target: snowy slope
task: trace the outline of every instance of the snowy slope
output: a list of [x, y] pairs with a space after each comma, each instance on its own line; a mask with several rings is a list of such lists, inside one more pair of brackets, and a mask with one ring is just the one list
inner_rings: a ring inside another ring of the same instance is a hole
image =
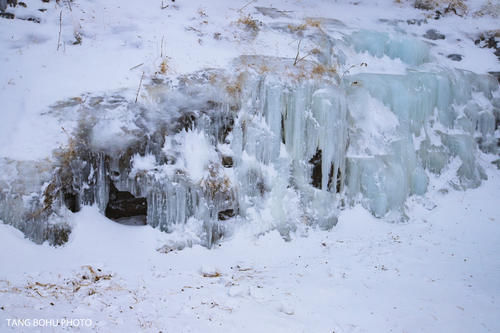
[[[496, 205], [500, 183], [499, 171], [492, 169], [488, 173], [490, 180], [478, 189], [435, 195], [436, 208], [430, 211], [420, 202], [411, 202], [411, 220], [406, 224], [390, 224], [374, 218], [360, 206], [342, 212], [338, 226], [331, 232], [310, 231], [306, 238], [296, 234], [291, 242], [284, 242], [276, 231], [258, 238], [242, 233], [212, 250], [198, 246], [180, 251], [161, 253], [155, 250], [164, 244], [167, 235], [149, 227], [122, 226], [101, 216], [93, 206], [75, 215], [76, 230], [72, 234], [70, 242], [62, 248], [35, 245], [10, 226], [2, 225], [1, 234], [0, 318], [2, 330], [8, 331], [5, 318], [89, 318], [93, 320], [92, 329], [99, 332], [121, 331], [134, 332], [142, 329], [147, 332], [252, 331], [312, 332], [443, 332], [497, 332], [500, 328], [497, 318], [500, 307], [500, 266], [498, 258], [500, 230], [500, 213]], [[104, 277], [93, 283], [95, 276]]]
[[[123, 226], [102, 216], [95, 205], [68, 217], [74, 229], [67, 244], [59, 248], [34, 244], [12, 227], [0, 223], [0, 329], [8, 331], [8, 318], [91, 318], [91, 328], [65, 328], [69, 330], [180, 332], [219, 331], [348, 332], [478, 332], [499, 331], [500, 271], [500, 210], [496, 207], [500, 190], [500, 174], [491, 162], [499, 157], [478, 153], [478, 164], [484, 168], [489, 179], [476, 189], [456, 192], [447, 182], [455, 176], [450, 172], [431, 179], [427, 195], [409, 198], [405, 205], [408, 222], [395, 224], [376, 218], [359, 205], [341, 211], [337, 226], [328, 233], [309, 227], [291, 234], [292, 241], [286, 243], [276, 230], [259, 235], [259, 226], [246, 225], [211, 251], [198, 245], [178, 251], [174, 249], [196, 239], [196, 229], [167, 234], [147, 226]], [[115, 1], [42, 2], [33, 0], [8, 11], [20, 18], [38, 17], [41, 24], [19, 19], [0, 19], [0, 157], [23, 161], [52, 159], [53, 149], [68, 144], [68, 124], [46, 114], [51, 104], [89, 92], [95, 94], [117, 91], [133, 101], [143, 75], [147, 80], [159, 72], [170, 78], [205, 68], [230, 68], [234, 58], [244, 54], [296, 58], [297, 39], [274, 29], [262, 29], [256, 38], [243, 22], [247, 16], [268, 28], [278, 21], [300, 26], [310, 17], [340, 20], [339, 29], [347, 35], [363, 29], [396, 35], [400, 30], [423, 42], [426, 31], [433, 28], [447, 37], [431, 41], [430, 56], [439, 66], [469, 70], [478, 74], [500, 71], [500, 64], [492, 49], [478, 47], [473, 43], [485, 32], [498, 30], [498, 7], [490, 1], [466, 1], [470, 9], [465, 17], [446, 15], [434, 21], [434, 11], [415, 10], [410, 1], [379, 0], [375, 1], [218, 1], [208, 4], [202, 1]], [[346, 54], [345, 76], [367, 73], [404, 74], [412, 66], [400, 59], [355, 52]], [[380, 102], [373, 100], [371, 107], [378, 113], [360, 125], [382, 135], [364, 141], [374, 140], [370, 150], [382, 149], [397, 123]], [[185, 163], [198, 181], [204, 168], [195, 157], [202, 152], [208, 161], [212, 153], [201, 133], [185, 134]], [[134, 156], [137, 171], [154, 169], [155, 163], [151, 156]], [[116, 134], [103, 127], [104, 143]], [[264, 15], [256, 6], [278, 8]], [[464, 57], [459, 63], [446, 57], [458, 53]], [[81, 36], [81, 44], [73, 45], [76, 36]], [[138, 101], [149, 97], [140, 91]], [[41, 331], [60, 331], [51, 327]], [[485, 15], [477, 14], [487, 8]]]
[[[394, 30], [389, 21], [424, 20], [430, 13], [414, 10], [409, 2], [395, 3], [391, 0], [379, 1], [317, 1], [307, 4], [300, 1], [241, 3], [230, 1], [218, 1], [209, 5], [203, 2], [192, 1], [164, 2], [168, 7], [162, 10], [160, 2], [137, 3], [133, 1], [96, 1], [71, 3], [71, 11], [65, 0], [59, 5], [52, 1], [47, 4], [34, 0], [25, 1], [27, 8], [19, 7], [7, 10], [21, 17], [35, 16], [41, 20], [41, 24], [19, 20], [2, 20], [0, 88], [4, 121], [1, 125], [0, 154], [9, 158], [34, 159], [50, 156], [52, 149], [67, 140], [67, 136], [53, 119], [39, 118], [39, 114], [55, 101], [78, 96], [83, 93], [128, 88], [137, 88], [143, 71], [150, 75], [159, 70], [163, 56], [168, 56], [168, 72], [177, 75], [208, 67], [224, 67], [239, 54], [260, 54], [294, 58], [296, 53], [296, 40], [270, 33], [253, 40], [245, 35], [238, 23], [239, 18], [248, 16], [264, 22], [274, 20], [257, 12], [254, 7], [276, 7], [288, 16], [287, 20], [301, 25], [306, 17], [326, 17], [339, 20], [358, 29]], [[419, 37], [433, 27], [448, 36], [444, 41], [437, 41], [433, 53], [459, 53], [465, 56], [462, 62], [454, 62], [441, 55], [441, 60], [448, 65], [478, 72], [498, 71], [498, 62], [491, 50], [474, 47], [474, 41], [481, 32], [498, 29], [496, 18], [488, 15], [482, 17], [466, 19], [450, 15], [438, 20], [429, 19], [426, 25], [401, 26]], [[398, 70], [393, 64], [381, 62], [368, 55], [361, 59], [349, 59], [350, 64], [369, 63], [371, 73], [377, 67], [383, 72]], [[82, 45], [73, 45], [75, 31], [81, 35]], [[61, 37], [58, 48], [60, 14], [62, 13]], [[382, 25], [380, 19], [389, 20]], [[44, 13], [37, 9], [48, 9]], [[476, 4], [473, 9], [482, 8]]]

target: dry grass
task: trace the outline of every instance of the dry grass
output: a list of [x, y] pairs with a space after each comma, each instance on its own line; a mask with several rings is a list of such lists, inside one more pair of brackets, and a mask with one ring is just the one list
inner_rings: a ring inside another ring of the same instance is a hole
[[206, 13], [205, 9], [201, 8], [199, 8], [198, 11], [197, 10], [199, 16], [202, 17], [207, 17], [208, 15]]
[[321, 53], [321, 52], [318, 48], [314, 48], [310, 50], [309, 53], [313, 55], [316, 55]]
[[312, 72], [313, 75], [321, 76], [327, 74], [333, 74], [337, 73], [337, 71], [335, 67], [327, 67], [321, 64], [318, 64], [313, 67]]
[[460, 13], [466, 14], [468, 12], [468, 8], [466, 4], [465, 4], [463, 0], [450, 0], [448, 1], [444, 1], [446, 5], [447, 2], [447, 7], [445, 10], [445, 12], [449, 11], [453, 12], [458, 15], [460, 15]]
[[230, 95], [235, 96], [239, 94], [242, 90], [241, 86], [239, 82], [234, 82], [236, 83], [227, 86], [226, 89], [226, 90]]
[[246, 15], [248, 16], [243, 16], [238, 19], [237, 23], [240, 25], [244, 26], [246, 30], [254, 31], [255, 32], [259, 31], [260, 22], [257, 20], [252, 18], [251, 15]]
[[[496, 18], [500, 16], [500, 3], [493, 4], [490, 0], [489, 3], [482, 6], [480, 10], [476, 11], [473, 15], [476, 17], [481, 17], [489, 15], [490, 16]], [[496, 36], [499, 37], [500, 37], [500, 36]]]
[[5, 283], [0, 283], [0, 293], [25, 293], [30, 297], [53, 298], [58, 299], [63, 297], [69, 299], [74, 298], [78, 292], [91, 296], [99, 291], [123, 289], [121, 287], [115, 284], [111, 286], [109, 285], [100, 285], [100, 281], [113, 279], [111, 274], [104, 274], [101, 269], [95, 269], [91, 266], [87, 265], [88, 266], [82, 266], [82, 271], [73, 278], [65, 279], [63, 283], [44, 283], [37, 281], [29, 281], [23, 286], [13, 286], [7, 281], [0, 281]]
[[312, 27], [317, 28], [321, 28], [321, 21], [316, 19], [308, 18], [306, 20], [306, 25]]
[[[445, 14], [448, 13], [453, 13], [459, 16], [462, 16], [468, 13], [468, 8], [464, 0], [422, 0], [415, 3], [416, 8], [431, 10], [435, 10], [438, 9], [442, 10]], [[401, 3], [401, 1], [395, 0], [396, 3]]]
[[307, 18], [304, 23], [296, 25], [292, 24], [288, 24], [288, 28], [290, 32], [295, 33], [300, 33], [304, 31], [309, 27], [312, 28], [316, 28], [322, 30], [321, 23], [321, 21], [316, 19], [308, 18]]
[[201, 183], [201, 186], [210, 198], [214, 199], [217, 194], [222, 194], [228, 197], [232, 197], [231, 188], [231, 181], [226, 175], [222, 175], [220, 171], [220, 167], [212, 163], [209, 167], [209, 177], [204, 178]]
[[239, 75], [237, 76], [235, 81], [231, 82], [229, 82], [226, 86], [226, 90], [229, 94], [230, 95], [237, 98], [242, 91], [242, 87], [245, 79], [245, 77], [244, 73], [239, 73]]
[[258, 69], [259, 74], [264, 74], [269, 72], [270, 70], [270, 68], [266, 65], [261, 65]]
[[169, 68], [168, 64], [168, 60], [166, 58], [164, 59], [163, 59], [160, 65], [160, 71], [158, 71], [162, 74], [166, 74], [167, 73]]
[[287, 26], [290, 31], [290, 32], [295, 33], [303, 31], [307, 28], [307, 26], [306, 24], [302, 24], [298, 25], [288, 24], [288, 26]]
[[[71, 186], [72, 178], [67, 174], [67, 170], [70, 170], [70, 164], [77, 156], [77, 145], [76, 141], [73, 137], [69, 136], [68, 145], [65, 149], [55, 152], [54, 155], [59, 159], [59, 170], [58, 177], [55, 175], [49, 184], [48, 184], [43, 193], [43, 206], [39, 209], [29, 214], [28, 218], [34, 219], [39, 217], [46, 212], [50, 212], [55, 202], [59, 195], [61, 187], [67, 187]], [[63, 127], [63, 131], [67, 134], [67, 133]]]

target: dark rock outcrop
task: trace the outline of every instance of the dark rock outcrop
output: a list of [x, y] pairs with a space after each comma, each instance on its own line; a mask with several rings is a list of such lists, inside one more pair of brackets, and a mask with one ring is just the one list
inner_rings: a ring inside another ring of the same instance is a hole
[[129, 192], [125, 191], [119, 191], [112, 182], [110, 185], [109, 201], [105, 211], [105, 215], [109, 218], [115, 220], [126, 217], [141, 216], [145, 216], [147, 213], [147, 203], [146, 198], [137, 198]]

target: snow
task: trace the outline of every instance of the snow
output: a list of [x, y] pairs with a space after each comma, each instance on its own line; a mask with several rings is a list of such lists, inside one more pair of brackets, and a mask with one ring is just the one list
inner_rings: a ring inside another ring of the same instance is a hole
[[[492, 126], [496, 105], [490, 92], [496, 82], [477, 75], [500, 70], [500, 65], [492, 50], [473, 45], [481, 33], [498, 29], [498, 7], [490, 4], [490, 14], [474, 15], [487, 1], [466, 1], [470, 12], [464, 17], [448, 15], [433, 21], [433, 13], [413, 9], [410, 1], [377, 0], [339, 1], [218, 1], [211, 3], [178, 0], [161, 10], [160, 3], [112, 0], [47, 3], [26, 0], [27, 8], [7, 9], [22, 18], [30, 14], [41, 18], [41, 24], [20, 20], [0, 19], [0, 104], [0, 187], [7, 188], [14, 177], [22, 180], [14, 186], [24, 205], [41, 199], [31, 194], [39, 187], [47, 188], [54, 149], [68, 144], [69, 134], [85, 116], [96, 122], [90, 133], [92, 147], [98, 151], [121, 153], [144, 133], [136, 126], [137, 114], [122, 105], [108, 105], [80, 118], [88, 96], [117, 92], [126, 99], [157, 108], [146, 126], [153, 127], [175, 102], [196, 105], [196, 95], [158, 102], [142, 79], [155, 76], [176, 82], [178, 76], [206, 68], [233, 69], [236, 61], [257, 59], [272, 68], [275, 64], [260, 56], [295, 58], [300, 34], [283, 33], [282, 27], [318, 19], [322, 28], [339, 40], [331, 46], [338, 55], [338, 75], [343, 84], [363, 83], [347, 100], [351, 118], [340, 124], [335, 119], [346, 118], [344, 97], [336, 90], [304, 84], [286, 104], [281, 98], [281, 86], [270, 78], [261, 90], [257, 81], [239, 123], [247, 125], [245, 134], [233, 131], [231, 144], [214, 145], [205, 129], [183, 130], [173, 138], [167, 136], [162, 152], [176, 154], [175, 164], [158, 169], [159, 160], [153, 154], [133, 155], [131, 175], [154, 171], [157, 178], [171, 177], [176, 169], [186, 170], [191, 183], [210, 181], [209, 167], [223, 154], [240, 154], [240, 169], [222, 172], [231, 181], [242, 180], [239, 202], [247, 218], [211, 250], [201, 246], [206, 225], [201, 208], [196, 217], [182, 213], [192, 187], [180, 185], [155, 188], [176, 195], [156, 198], [154, 210], [165, 211], [163, 204], [179, 210], [168, 210], [169, 220], [186, 222], [159, 226], [169, 234], [148, 226], [118, 224], [104, 217], [97, 206], [84, 206], [80, 212], [61, 217], [74, 227], [68, 243], [58, 248], [31, 243], [18, 229], [0, 223], [0, 329], [8, 331], [7, 318], [91, 318], [93, 331], [105, 332], [126, 331], [207, 331], [352, 332], [393, 331], [454, 332], [499, 331], [500, 267], [499, 263], [500, 213], [496, 203], [500, 189], [500, 174], [491, 162], [498, 157], [475, 150], [473, 135], [477, 123], [483, 138], [499, 139]], [[351, 195], [352, 207], [342, 200], [337, 211], [337, 197], [317, 190], [300, 193], [287, 185], [292, 172], [302, 187], [306, 177], [286, 162], [313, 153], [318, 146], [324, 150], [322, 188], [326, 188], [330, 160], [339, 165], [352, 162], [352, 184], [369, 184]], [[413, 110], [416, 101], [409, 88], [420, 89], [416, 81], [435, 88], [421, 102], [424, 115]], [[310, 209], [321, 214], [317, 228], [299, 219], [301, 200], [310, 203]], [[268, 111], [283, 107], [292, 115], [285, 124], [291, 144], [284, 145], [275, 137], [281, 130], [280, 113]], [[348, 44], [354, 39], [359, 51], [366, 50], [357, 37], [386, 40], [382, 48], [355, 52]], [[317, 43], [318, 30], [308, 25], [305, 38], [299, 51], [304, 55]], [[346, 157], [327, 142], [345, 143], [348, 129], [353, 140]], [[270, 186], [270, 194], [260, 203], [251, 193], [260, 186]], [[422, 37], [430, 28], [446, 35], [444, 40], [430, 41]], [[257, 35], [240, 20], [249, 14], [261, 29]], [[254, 6], [278, 8], [278, 17], [266, 16]], [[57, 103], [69, 98], [77, 102], [71, 108], [57, 108]], [[316, 131], [316, 118], [336, 131]], [[304, 115], [292, 109], [301, 110], [310, 96], [312, 108]], [[395, 207], [401, 210], [405, 218], [385, 214]], [[489, 177], [479, 187], [460, 192], [457, 188], [478, 186], [484, 174]], [[258, 115], [252, 108], [267, 97], [269, 105], [262, 105]], [[464, 56], [462, 62], [451, 61], [447, 56], [456, 53]], [[48, 114], [55, 109], [70, 112], [54, 117]], [[379, 157], [391, 151], [402, 158]], [[0, 209], [16, 211], [9, 201]], [[434, 131], [427, 128], [428, 115], [434, 123]], [[82, 45], [72, 45], [77, 35], [82, 37]], [[408, 20], [427, 20], [421, 24], [408, 24]], [[409, 135], [398, 139], [398, 130]], [[437, 120], [430, 116], [438, 107]]]
[[209, 163], [215, 161], [217, 158], [217, 154], [213, 148], [209, 143], [204, 133], [195, 131], [188, 131], [182, 134], [182, 143], [183, 156], [185, 157], [184, 166], [193, 182], [200, 182], [207, 172]]
[[[239, 11], [246, 4], [221, 1], [207, 5], [203, 2], [187, 1], [171, 4], [163, 11], [157, 3], [140, 4], [140, 11], [136, 2], [112, 0], [84, 3], [74, 2], [71, 12], [67, 6], [30, 0], [25, 2], [29, 8], [16, 7], [14, 14], [30, 12], [43, 20], [33, 29], [35, 22], [2, 19], [2, 69], [0, 73], [0, 97], [5, 121], [1, 122], [0, 152], [2, 156], [21, 159], [38, 159], [50, 155], [52, 148], [68, 140], [56, 123], [38, 115], [56, 100], [78, 96], [83, 92], [132, 88], [129, 94], [134, 95], [143, 72], [157, 72], [164, 56], [168, 56], [168, 70], [175, 74], [188, 73], [204, 67], [224, 67], [238, 54], [264, 54], [294, 58], [296, 49], [292, 38], [287, 39], [272, 32], [260, 35], [254, 40], [240, 40], [236, 23], [241, 16], [249, 14], [264, 22], [273, 20], [254, 11], [254, 3]], [[490, 50], [474, 47], [474, 40], [480, 32], [495, 28], [495, 18], [486, 15], [477, 19], [448, 16], [421, 26], [414, 25], [408, 26], [420, 36], [428, 29], [434, 28], [450, 37], [443, 41], [433, 41], [437, 46], [430, 50], [448, 65], [481, 73], [494, 70], [498, 63]], [[349, 1], [336, 1], [334, 10], [330, 1], [317, 1], [307, 5], [286, 1], [279, 3], [258, 1], [260, 7], [278, 7], [299, 24], [303, 17], [321, 17], [328, 13], [328, 17], [339, 20], [349, 26], [392, 30], [392, 26], [381, 24], [378, 20], [382, 18], [387, 20], [424, 19], [426, 13], [413, 10], [405, 1], [400, 6], [391, 0], [379, 1], [359, 1], [352, 5]], [[82, 36], [82, 45], [72, 45], [76, 21]], [[463, 62], [453, 62], [445, 57], [451, 53], [465, 53]], [[372, 58], [349, 57], [349, 64], [372, 63]], [[59, 16], [62, 10], [62, 46], [58, 49]], [[479, 0], [470, 4], [473, 9], [480, 8]], [[213, 38], [214, 33], [221, 33], [220, 41]], [[38, 8], [48, 9], [43, 14]]]
[[[320, 331], [350, 332], [391, 331], [418, 331], [435, 332], [450, 330], [455, 332], [494, 331], [500, 329], [497, 317], [500, 293], [500, 267], [498, 260], [500, 229], [500, 215], [495, 203], [500, 184], [498, 172], [491, 167], [488, 171], [489, 181], [477, 189], [445, 194], [435, 191], [429, 198], [437, 206], [431, 210], [417, 199], [409, 201], [411, 220], [404, 224], [392, 224], [376, 219], [360, 205], [342, 212], [334, 232], [310, 230], [307, 236], [293, 235], [292, 241], [286, 243], [275, 230], [257, 238], [243, 231], [211, 251], [199, 246], [163, 253], [156, 251], [171, 236], [147, 226], [126, 226], [112, 222], [99, 214], [96, 207], [87, 207], [74, 216], [75, 229], [68, 244], [60, 248], [36, 245], [24, 239], [20, 232], [7, 225], [0, 225], [1, 284], [0, 319], [6, 331], [5, 318], [48, 318], [73, 317], [92, 318], [95, 331], [202, 331], [249, 331], [274, 329], [285, 332]], [[104, 275], [111, 274], [110, 280], [102, 280], [83, 287], [77, 292], [66, 290], [70, 281], [81, 281], [81, 275], [90, 275], [87, 265]], [[47, 282], [61, 287], [59, 292], [44, 286]]]
[[138, 154], [137, 154], [132, 157], [132, 164], [135, 171], [147, 170], [151, 170], [155, 168], [156, 164], [156, 159], [154, 155], [150, 154], [149, 154], [142, 156]]

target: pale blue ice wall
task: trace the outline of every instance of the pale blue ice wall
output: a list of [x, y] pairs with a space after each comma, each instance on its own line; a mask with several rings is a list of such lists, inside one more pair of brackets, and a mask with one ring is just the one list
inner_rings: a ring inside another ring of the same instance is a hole
[[[252, 56], [235, 59], [233, 74], [220, 70], [205, 70], [180, 77], [173, 81], [154, 80], [143, 89], [148, 95], [144, 103], [132, 103], [118, 94], [84, 97], [85, 103], [65, 101], [53, 106], [47, 114], [59, 118], [66, 128], [74, 128], [74, 139], [67, 150], [56, 152], [53, 166], [34, 163], [27, 166], [18, 161], [0, 160], [4, 172], [0, 177], [0, 218], [24, 231], [29, 237], [38, 242], [53, 238], [55, 225], [63, 226], [69, 214], [63, 205], [74, 202], [73, 209], [95, 203], [103, 213], [108, 203], [111, 181], [116, 188], [147, 199], [147, 223], [166, 232], [187, 228], [194, 242], [209, 246], [242, 225], [250, 225], [257, 234], [277, 229], [286, 237], [309, 226], [328, 229], [337, 223], [338, 210], [347, 205], [360, 203], [379, 218], [393, 212], [396, 220], [404, 215], [404, 203], [409, 196], [426, 194], [431, 175], [447, 174], [451, 187], [459, 189], [477, 187], [486, 176], [477, 158], [482, 153], [498, 153], [500, 109], [498, 82], [490, 76], [443, 68], [433, 63], [427, 43], [405, 36], [392, 36], [385, 33], [361, 31], [336, 40], [323, 34], [309, 37], [318, 44], [319, 52], [295, 66], [292, 59]], [[352, 75], [347, 71], [312, 72], [317, 65], [346, 67], [348, 50], [401, 60], [411, 66], [402, 74], [369, 73], [370, 66], [360, 74]], [[194, 137], [208, 152], [191, 157], [186, 137]], [[193, 158], [202, 160], [204, 173], [200, 178], [194, 177]], [[153, 164], [141, 169], [134, 161], [150, 156]], [[254, 70], [266, 64], [268, 71]]]

